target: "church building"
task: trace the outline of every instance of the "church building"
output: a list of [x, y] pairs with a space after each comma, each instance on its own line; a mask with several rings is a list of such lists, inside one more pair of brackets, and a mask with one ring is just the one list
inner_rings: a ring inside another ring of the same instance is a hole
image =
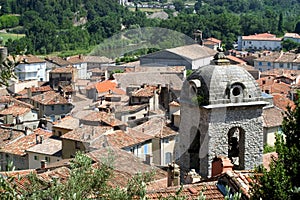
[[193, 169], [200, 174], [203, 178], [211, 176], [212, 161], [217, 156], [224, 156], [229, 158], [234, 165], [234, 169], [245, 170], [252, 169], [262, 163], [263, 149], [263, 136], [262, 109], [267, 103], [261, 100], [261, 92], [259, 87], [252, 76], [244, 69], [238, 66], [230, 65], [223, 52], [219, 52], [214, 57], [212, 64], [201, 67], [188, 77], [183, 85], [180, 98], [181, 110], [180, 137], [175, 149], [176, 161], [179, 165], [182, 173], [186, 173]]

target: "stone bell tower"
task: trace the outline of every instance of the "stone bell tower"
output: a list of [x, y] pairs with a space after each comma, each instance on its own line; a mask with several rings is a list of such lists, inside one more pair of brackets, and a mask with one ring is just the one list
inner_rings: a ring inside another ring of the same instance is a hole
[[261, 100], [261, 91], [253, 77], [244, 69], [238, 66], [230, 65], [224, 54], [220, 52], [215, 56], [211, 65], [201, 67], [187, 78], [183, 85], [180, 98], [181, 110], [181, 117], [179, 141], [176, 147], [177, 162], [180, 166], [182, 173], [195, 169], [202, 177], [207, 177], [211, 175], [211, 165], [212, 161], [215, 156], [224, 156], [229, 158], [234, 165], [234, 169], [252, 169], [257, 165], [262, 164], [263, 144], [262, 109], [267, 103]]

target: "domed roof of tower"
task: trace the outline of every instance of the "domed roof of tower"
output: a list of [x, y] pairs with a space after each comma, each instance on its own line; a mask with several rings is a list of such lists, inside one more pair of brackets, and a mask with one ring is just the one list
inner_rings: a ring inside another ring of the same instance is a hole
[[261, 97], [261, 91], [258, 85], [252, 76], [244, 68], [234, 65], [230, 65], [223, 52], [218, 52], [214, 57], [214, 59], [210, 65], [205, 66], [201, 67], [191, 74], [187, 79], [183, 85], [181, 97], [181, 101], [185, 101], [189, 100], [196, 101], [200, 105], [224, 104], [260, 101]]

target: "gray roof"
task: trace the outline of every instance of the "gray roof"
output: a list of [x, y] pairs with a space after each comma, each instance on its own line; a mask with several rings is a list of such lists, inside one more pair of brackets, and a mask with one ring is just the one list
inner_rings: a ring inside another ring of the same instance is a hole
[[62, 149], [62, 141], [60, 140], [49, 138], [44, 140], [43, 141], [41, 144], [38, 144], [26, 150], [27, 152], [40, 153], [38, 154], [53, 155], [58, 154]]
[[216, 53], [216, 51], [208, 47], [197, 44], [193, 44], [191, 45], [181, 46], [179, 47], [168, 49], [165, 50], [168, 51], [183, 57], [187, 59], [194, 60], [202, 58], [214, 56]]
[[175, 74], [162, 74], [158, 72], [137, 72], [135, 73], [118, 73], [114, 74], [114, 77], [119, 84], [120, 82], [120, 88], [125, 89], [129, 86], [134, 85], [139, 86], [143, 84], [155, 85], [160, 84], [165, 87], [167, 83], [168, 84], [174, 89], [180, 89], [182, 86], [182, 80]]
[[72, 116], [67, 116], [69, 117], [66, 117], [60, 120], [57, 124], [56, 124], [52, 126], [58, 128], [68, 129], [72, 130], [78, 127], [79, 127], [79, 119], [71, 117]]

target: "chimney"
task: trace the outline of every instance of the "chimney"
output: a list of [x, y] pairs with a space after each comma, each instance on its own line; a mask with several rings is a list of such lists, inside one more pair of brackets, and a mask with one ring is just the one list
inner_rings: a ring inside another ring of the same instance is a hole
[[45, 160], [41, 160], [41, 169], [46, 169], [47, 165], [47, 161]]
[[39, 134], [36, 134], [36, 144], [40, 143], [39, 142], [38, 137], [39, 139]]
[[44, 136], [42, 135], [40, 135], [40, 144], [44, 143], [43, 142]]
[[178, 165], [173, 162], [173, 163], [168, 165], [168, 171], [167, 184], [168, 188], [170, 186], [176, 186], [180, 185], [180, 170]]
[[28, 99], [29, 98], [33, 97], [32, 96], [32, 93], [31, 88], [26, 88], [27, 92]]
[[9, 139], [12, 139], [13, 135], [13, 131], [11, 127], [9, 135]]
[[219, 156], [220, 157], [215, 157], [212, 162], [212, 177], [226, 172], [227, 171], [232, 171], [234, 165], [231, 162], [229, 158], [227, 158]]
[[194, 170], [196, 169], [191, 169], [190, 173], [189, 171], [188, 173], [184, 179], [185, 184], [190, 184], [195, 183], [201, 181], [201, 176]]

